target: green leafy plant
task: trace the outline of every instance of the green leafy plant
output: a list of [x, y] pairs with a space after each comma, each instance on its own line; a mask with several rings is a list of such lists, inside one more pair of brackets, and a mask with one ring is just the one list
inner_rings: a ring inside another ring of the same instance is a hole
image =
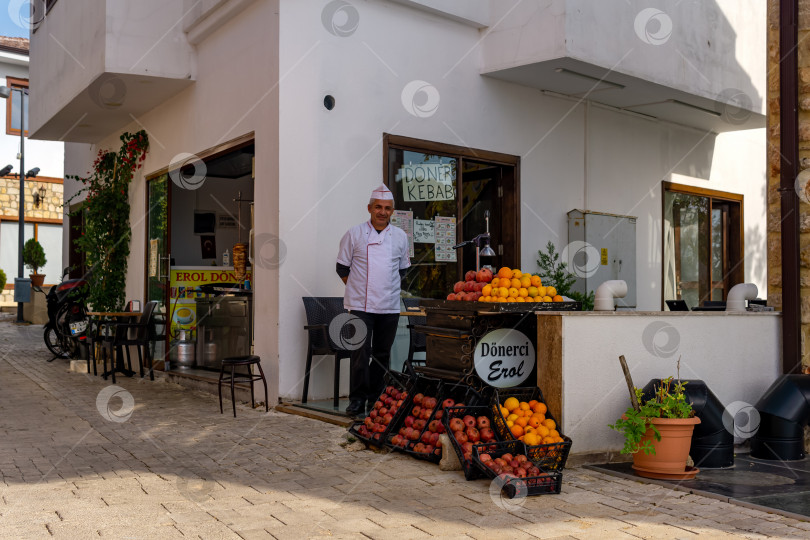
[[4, 288], [7, 281], [7, 277], [5, 273], [1, 268], [0, 270], [0, 290], [1, 292]]
[[116, 311], [123, 308], [128, 258], [130, 251], [131, 228], [129, 220], [130, 212], [128, 189], [135, 172], [143, 165], [149, 145], [147, 134], [142, 130], [132, 134], [127, 132], [121, 135], [121, 146], [117, 152], [100, 150], [87, 177], [67, 176], [84, 184], [83, 188], [67, 201], [65, 205], [81, 195], [86, 195], [82, 205], [71, 214], [84, 214], [84, 230], [76, 242], [77, 248], [85, 254], [86, 263], [92, 269], [87, 279], [89, 287], [89, 302], [96, 311]]
[[640, 451], [644, 451], [646, 455], [655, 454], [655, 449], [650, 439], [641, 442], [650, 427], [657, 442], [661, 440], [661, 435], [655, 425], [650, 422], [649, 418], [692, 418], [695, 414], [693, 409], [684, 392], [685, 384], [679, 380], [675, 383], [672, 376], [661, 381], [661, 385], [655, 388], [654, 396], [643, 402], [643, 390], [638, 388], [634, 389], [639, 406], [639, 411], [631, 406], [616, 422], [608, 427], [622, 433], [625, 437], [625, 443], [621, 453], [626, 454], [633, 454]]
[[559, 295], [566, 296], [582, 303], [582, 309], [586, 311], [593, 310], [594, 304], [594, 291], [590, 291], [586, 294], [571, 290], [571, 288], [577, 280], [576, 276], [567, 271], [567, 263], [560, 261], [560, 254], [557, 252], [553, 243], [549, 241], [546, 247], [546, 252], [538, 251], [539, 259], [536, 261], [540, 269], [539, 275], [542, 280], [544, 285], [554, 287]]
[[23, 250], [23, 263], [31, 270], [33, 274], [38, 274], [38, 269], [44, 267], [47, 262], [47, 260], [42, 246], [36, 239], [32, 238], [25, 242]]

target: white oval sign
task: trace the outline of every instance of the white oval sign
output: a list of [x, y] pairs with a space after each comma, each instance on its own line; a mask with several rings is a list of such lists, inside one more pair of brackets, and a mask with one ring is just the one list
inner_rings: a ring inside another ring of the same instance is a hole
[[486, 334], [477, 344], [474, 354], [474, 365], [476, 372], [481, 379], [493, 387], [503, 388], [518, 386], [526, 380], [531, 372], [536, 358], [534, 346], [526, 335], [516, 329], [497, 329]]

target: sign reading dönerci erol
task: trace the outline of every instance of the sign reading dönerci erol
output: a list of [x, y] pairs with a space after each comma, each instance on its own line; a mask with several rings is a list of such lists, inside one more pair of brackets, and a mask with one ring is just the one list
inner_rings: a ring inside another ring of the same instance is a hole
[[536, 359], [534, 346], [526, 335], [516, 329], [498, 329], [485, 334], [478, 343], [474, 352], [474, 365], [477, 375], [485, 382], [494, 387], [503, 388], [518, 386], [526, 380], [532, 371]]
[[404, 201], [413, 202], [422, 201], [455, 200], [454, 174], [450, 164], [433, 163], [435, 164], [413, 164], [403, 165], [400, 169], [398, 178], [401, 182], [403, 197]]

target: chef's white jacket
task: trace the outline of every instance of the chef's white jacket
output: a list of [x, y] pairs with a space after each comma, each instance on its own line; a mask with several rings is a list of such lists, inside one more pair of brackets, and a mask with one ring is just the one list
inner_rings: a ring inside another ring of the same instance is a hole
[[374, 229], [370, 221], [350, 228], [341, 240], [337, 263], [350, 267], [350, 272], [347, 280], [344, 298], [344, 307], [348, 310], [354, 310], [372, 313], [399, 313], [401, 281], [399, 270], [410, 266], [408, 237], [403, 230], [389, 224], [380, 234]]

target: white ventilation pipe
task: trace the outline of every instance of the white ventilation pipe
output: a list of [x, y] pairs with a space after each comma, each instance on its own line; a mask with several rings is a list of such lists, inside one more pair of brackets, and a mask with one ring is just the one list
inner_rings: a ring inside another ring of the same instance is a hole
[[625, 280], [609, 280], [604, 282], [597, 288], [595, 294], [594, 311], [615, 311], [614, 298], [622, 298], [626, 296], [627, 292], [627, 285]]
[[756, 299], [758, 295], [758, 289], [756, 285], [752, 283], [740, 283], [732, 287], [728, 294], [726, 306], [726, 311], [746, 311], [746, 300]]

